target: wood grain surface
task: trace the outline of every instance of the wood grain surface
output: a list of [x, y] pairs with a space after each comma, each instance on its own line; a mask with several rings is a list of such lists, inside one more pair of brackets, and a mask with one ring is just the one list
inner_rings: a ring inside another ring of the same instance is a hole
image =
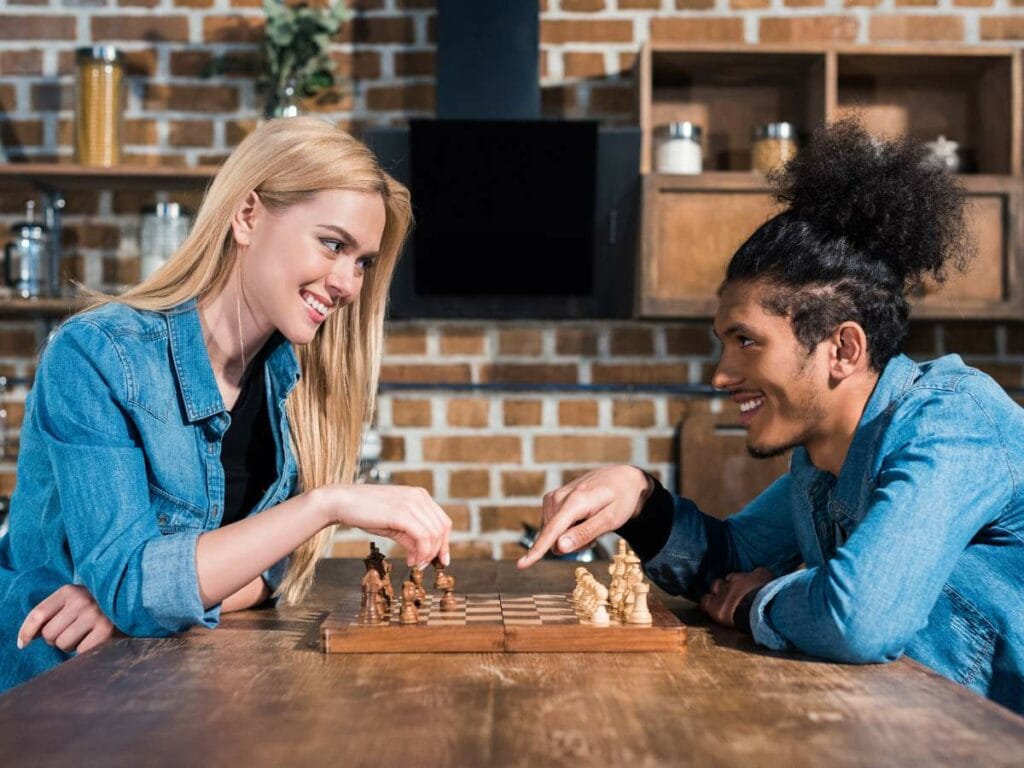
[[[690, 628], [685, 653], [323, 654], [319, 646], [319, 624], [364, 572], [361, 561], [327, 560], [314, 593], [301, 607], [229, 614], [215, 631], [195, 630], [170, 639], [122, 639], [88, 653], [0, 697], [0, 761], [6, 766], [371, 766], [666, 766], [989, 766], [1020, 766], [1024, 752], [1024, 719], [907, 660], [888, 665], [848, 666], [766, 651], [735, 631], [710, 626], [688, 602], [665, 600]], [[544, 561], [522, 574], [509, 562], [456, 562], [451, 569], [467, 592], [554, 592], [572, 579], [573, 564]]]

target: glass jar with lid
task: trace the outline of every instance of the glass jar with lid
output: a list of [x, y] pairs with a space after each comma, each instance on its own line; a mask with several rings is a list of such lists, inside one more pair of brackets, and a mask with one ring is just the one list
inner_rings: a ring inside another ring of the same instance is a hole
[[113, 46], [90, 46], [76, 49], [75, 136], [75, 158], [78, 164], [108, 168], [121, 162], [122, 125], [125, 106], [123, 63], [121, 53]]
[[795, 156], [797, 151], [796, 134], [793, 124], [786, 122], [765, 123], [755, 129], [751, 155], [752, 170], [768, 173], [782, 166], [790, 159]]
[[139, 234], [140, 277], [144, 280], [150, 276], [166, 262], [181, 246], [187, 237], [191, 223], [190, 211], [177, 203], [157, 203], [142, 210]]
[[679, 121], [663, 126], [658, 132], [659, 144], [657, 149], [656, 168], [659, 173], [698, 174], [702, 173], [702, 162], [701, 127], [693, 122]]

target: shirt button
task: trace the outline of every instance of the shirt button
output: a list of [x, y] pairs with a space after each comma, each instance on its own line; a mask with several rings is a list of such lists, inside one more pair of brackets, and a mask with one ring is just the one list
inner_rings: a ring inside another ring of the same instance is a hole
[[219, 513], [219, 507], [218, 505], [214, 505], [212, 511], [214, 516], [218, 515]]
[[157, 519], [158, 525], [166, 525], [168, 521], [168, 518], [166, 514], [160, 514]]

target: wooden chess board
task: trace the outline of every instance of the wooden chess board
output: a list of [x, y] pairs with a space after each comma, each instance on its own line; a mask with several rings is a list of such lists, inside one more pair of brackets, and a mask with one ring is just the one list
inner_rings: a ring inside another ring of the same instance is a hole
[[419, 622], [413, 625], [400, 625], [400, 600], [395, 599], [390, 616], [375, 624], [365, 624], [358, 620], [360, 595], [356, 594], [344, 600], [320, 626], [323, 652], [351, 653], [494, 652], [579, 652], [679, 651], [686, 645], [686, 626], [653, 596], [647, 599], [653, 621], [652, 625], [630, 625], [613, 622], [610, 626], [595, 626], [579, 615], [568, 594], [514, 594], [508, 593], [456, 594], [456, 611], [442, 612], [439, 607], [440, 594], [428, 593], [425, 603], [419, 610]]

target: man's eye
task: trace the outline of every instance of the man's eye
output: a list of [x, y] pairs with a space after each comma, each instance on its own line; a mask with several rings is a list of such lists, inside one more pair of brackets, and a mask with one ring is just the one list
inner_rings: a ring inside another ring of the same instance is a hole
[[320, 238], [321, 243], [329, 250], [333, 253], [337, 254], [343, 249], [344, 245], [341, 241], [335, 239], [325, 238]]
[[738, 336], [737, 339], [741, 348], [745, 348], [751, 346], [754, 342], [754, 340], [747, 337], [742, 336]]

